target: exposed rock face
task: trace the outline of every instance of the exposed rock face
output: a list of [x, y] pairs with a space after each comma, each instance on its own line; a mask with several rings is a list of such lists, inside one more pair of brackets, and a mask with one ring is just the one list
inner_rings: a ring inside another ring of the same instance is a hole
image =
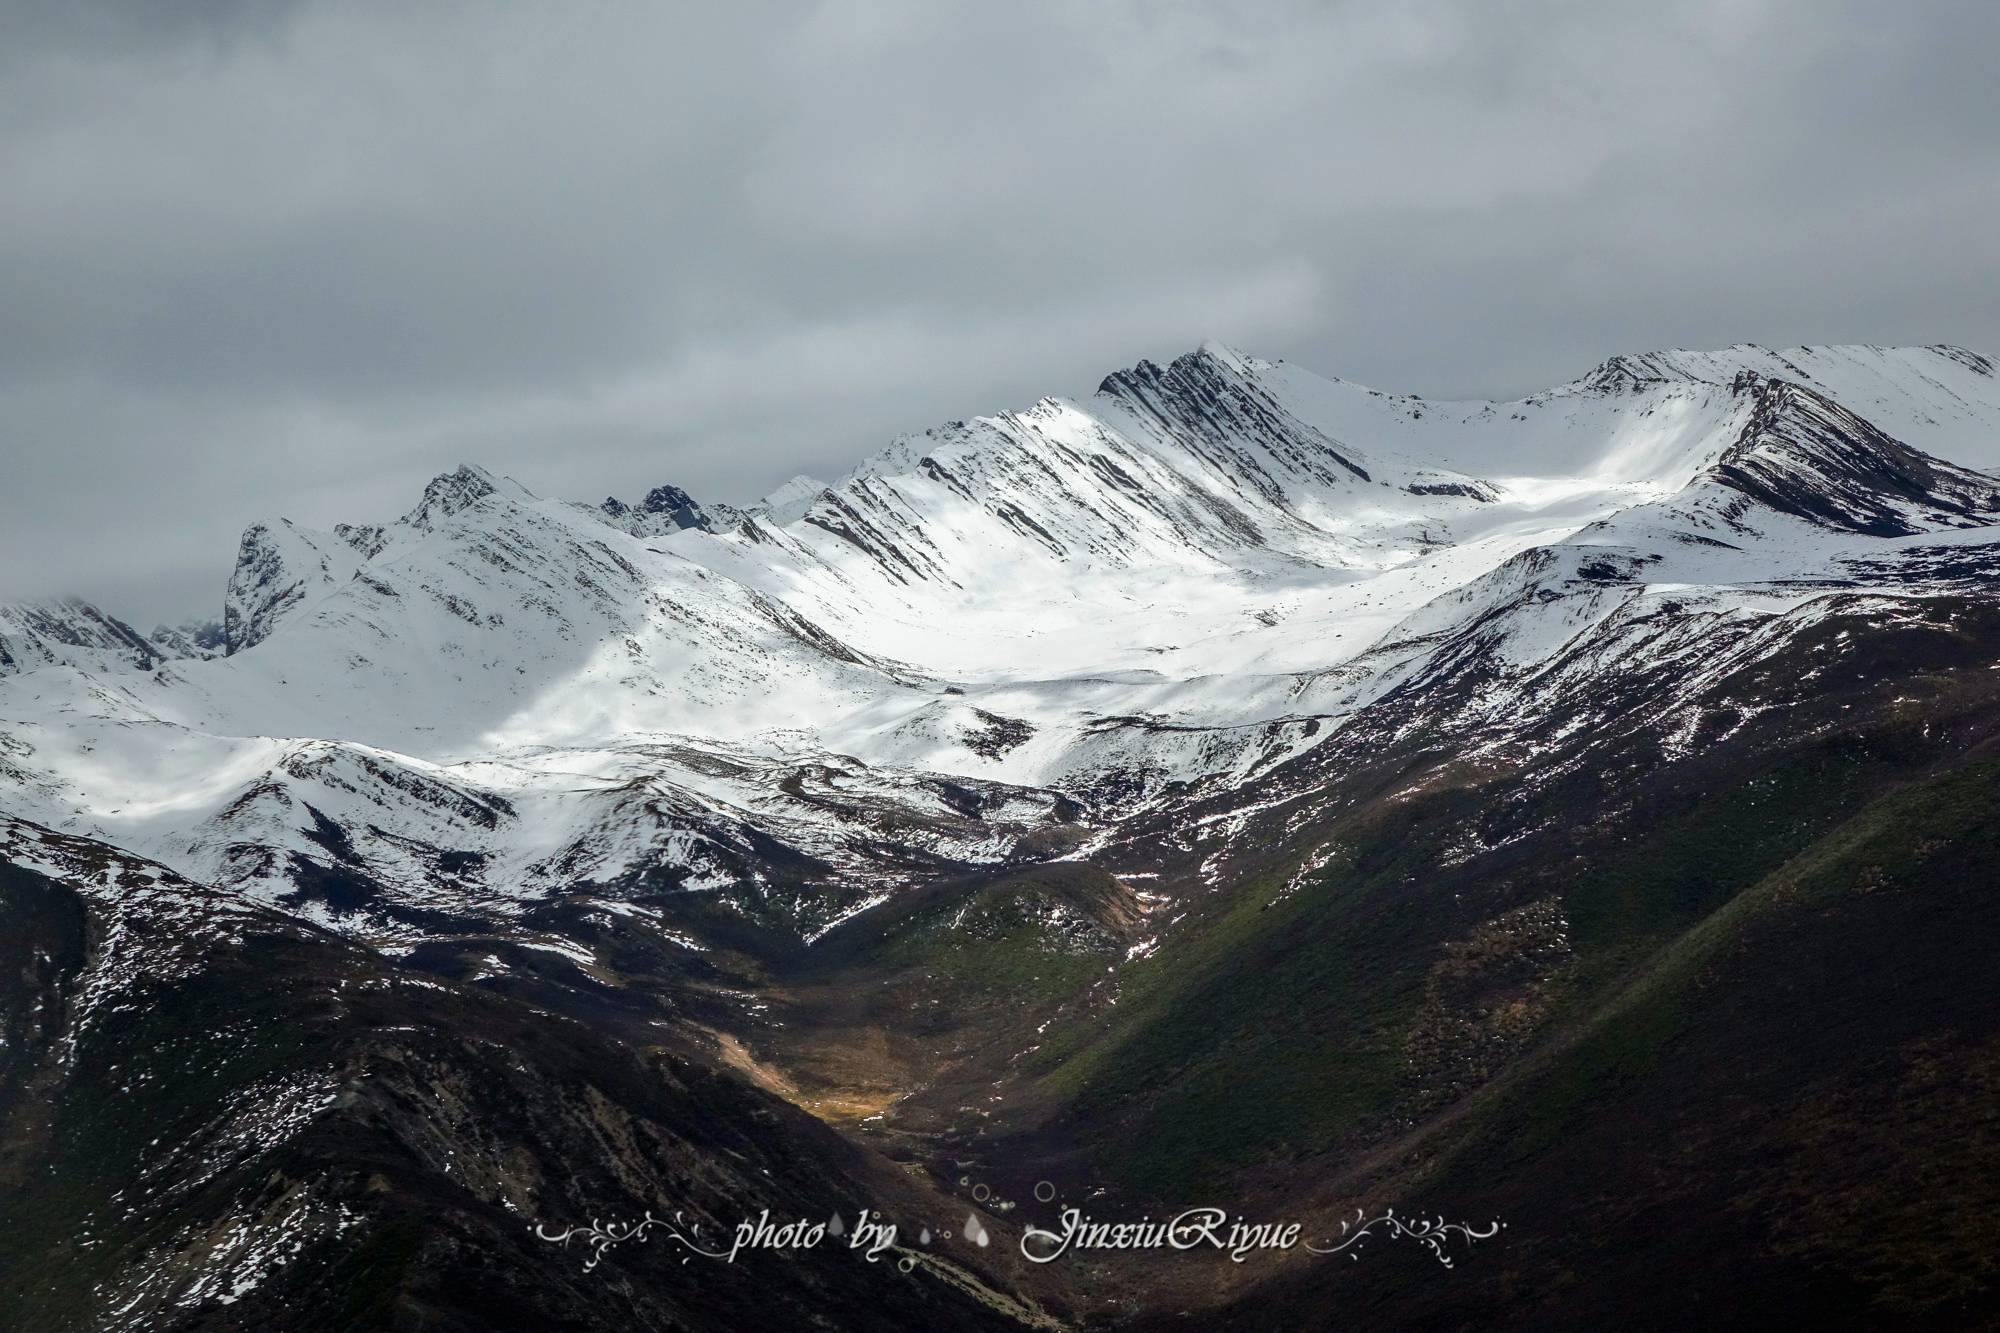
[[150, 670], [158, 660], [206, 655], [192, 645], [150, 639], [123, 622], [84, 601], [71, 597], [0, 605], [0, 675], [59, 665], [88, 670]]
[[[742, 512], [660, 485], [637, 504], [550, 501], [471, 466], [440, 476], [401, 520], [320, 532], [273, 520], [247, 532], [221, 626], [141, 634], [77, 602], [0, 613], [1, 975], [0, 1138], [0, 1263], [50, 1330], [131, 1314], [145, 1328], [306, 1328], [335, 1292], [351, 1327], [1000, 1326], [1119, 1321], [1290, 1328], [1323, 1314], [1325, 1269], [1254, 1270], [1192, 1257], [1166, 1274], [1129, 1255], [1060, 1270], [1002, 1264], [1041, 1184], [1110, 1215], [1242, 1198], [1332, 1231], [1361, 1204], [1506, 1218], [1507, 1239], [1443, 1286], [1399, 1278], [1356, 1314], [1357, 1327], [1467, 1326], [1494, 1309], [1554, 1328], [1700, 1324], [1677, 1265], [1650, 1261], [1578, 1278], [1565, 1237], [1610, 1237], [1592, 1254], [1685, 1255], [1739, 1324], [1868, 1308], [1889, 1328], [2000, 1317], [1981, 1236], [2000, 1154], [1981, 1106], [2000, 1033], [1993, 751], [2000, 742], [2000, 482], [1953, 459], [2000, 437], [2000, 388], [1986, 359], [1959, 349], [1736, 349], [1613, 358], [1583, 380], [1510, 404], [1391, 397], [1214, 347], [1109, 376], [1097, 395], [910, 435], [829, 485], [803, 478]], [[935, 1232], [893, 1292], [853, 1266], [733, 1267], [698, 1287], [672, 1254], [620, 1250], [599, 1287], [525, 1227], [688, 1208], [718, 1227], [742, 1201], [799, 1213], [895, 1207]], [[1907, 1144], [1921, 1180], [1952, 1180], [1937, 1214], [1870, 1164]], [[1928, 1241], [1867, 1241], [1843, 1267], [1861, 1217]]]
[[341, 535], [317, 532], [281, 519], [275, 525], [257, 524], [245, 531], [227, 590], [223, 620], [225, 652], [235, 654], [264, 641], [287, 618], [306, 611], [354, 577], [368, 557]]
[[1754, 397], [1754, 411], [1740, 438], [1713, 467], [1716, 480], [1767, 507], [1831, 529], [1885, 537], [1907, 536], [1939, 523], [1967, 527], [1989, 526], [2000, 511], [2000, 480], [1911, 449], [1828, 398], [1794, 383], [1764, 379], [1746, 371], [1732, 387]]
[[[676, 1327], [727, 1333], [768, 1320], [846, 1329], [1019, 1329], [1039, 1322], [1034, 1307], [993, 1288], [1052, 1289], [1006, 1258], [966, 1246], [925, 1258], [947, 1277], [913, 1283], [895, 1268], [922, 1227], [948, 1228], [955, 1205], [793, 1107], [694, 1058], [693, 1033], [661, 1033], [647, 1053], [535, 1008], [403, 970], [378, 954], [207, 892], [162, 868], [9, 820], [0, 826], [0, 1033], [0, 1120], [10, 1149], [0, 1168], [9, 1223], [0, 1241], [0, 1291], [22, 1333], [100, 1324], [155, 1329], [290, 1328], [431, 1326], [501, 1329]], [[872, 1264], [842, 1242], [723, 1259], [743, 1218], [855, 1224], [865, 1209], [900, 1218], [910, 1237]], [[595, 1272], [589, 1234], [560, 1246], [537, 1236], [645, 1220], [649, 1213], [669, 1225], [609, 1250]]]
[[636, 536], [666, 535], [692, 529], [710, 533], [724, 532], [736, 527], [748, 515], [734, 507], [717, 502], [702, 504], [677, 487], [670, 485], [654, 487], [637, 505], [628, 505], [614, 497], [607, 498], [599, 508], [613, 526]]

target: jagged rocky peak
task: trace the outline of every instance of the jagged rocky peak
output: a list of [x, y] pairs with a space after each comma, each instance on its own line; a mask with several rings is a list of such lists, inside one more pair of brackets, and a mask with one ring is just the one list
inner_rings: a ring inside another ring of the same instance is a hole
[[685, 527], [694, 525], [692, 515], [700, 509], [698, 503], [684, 491], [671, 485], [661, 485], [653, 488], [646, 497], [641, 507], [645, 512], [666, 514], [680, 520], [685, 518]]
[[532, 501], [535, 496], [510, 478], [499, 477], [472, 463], [433, 477], [416, 507], [392, 525], [338, 524], [330, 531], [309, 528], [286, 519], [252, 524], [243, 534], [225, 598], [222, 626], [225, 653], [233, 655], [266, 639], [280, 623], [311, 608], [402, 539], [431, 534], [439, 524], [496, 494], [517, 501]]
[[[1132, 417], [1143, 429], [1156, 432], [1226, 472], [1238, 472], [1269, 499], [1283, 503], [1284, 489], [1274, 471], [1325, 483], [1373, 480], [1361, 452], [1328, 436], [1291, 413], [1259, 380], [1259, 370], [1269, 367], [1214, 341], [1178, 358], [1164, 369], [1147, 360], [1106, 377], [1097, 390], [1098, 400]], [[1267, 456], [1261, 460], [1244, 451], [1245, 444]]]
[[1161, 395], [1189, 394], [1199, 398], [1225, 394], [1233, 387], [1254, 377], [1255, 360], [1212, 340], [1195, 351], [1176, 357], [1165, 369], [1144, 358], [1132, 367], [1109, 374], [1098, 384], [1097, 394], [1137, 404]]
[[356, 525], [343, 523], [335, 526], [333, 531], [336, 536], [361, 553], [364, 559], [371, 559], [382, 551], [389, 541], [389, 530], [381, 525]]
[[149, 671], [157, 661], [208, 654], [182, 650], [178, 644], [155, 642], [122, 621], [80, 598], [62, 597], [0, 604], [0, 676], [52, 665], [66, 665], [91, 671], [131, 665]]
[[430, 482], [419, 505], [400, 521], [417, 532], [426, 533], [432, 531], [439, 520], [461, 512], [488, 496], [499, 494], [518, 500], [533, 500], [534, 496], [512, 478], [497, 477], [477, 465], [461, 463], [454, 471], [441, 474]]
[[161, 622], [147, 637], [166, 657], [204, 659], [224, 655], [227, 641], [223, 622], [218, 619], [190, 618], [172, 627]]
[[1714, 480], [1769, 507], [1822, 527], [1883, 537], [1910, 535], [1942, 526], [1988, 526], [2000, 510], [2000, 479], [1930, 456], [1899, 441], [1829, 398], [1803, 385], [1745, 370], [1736, 377], [1731, 389], [1754, 400], [1751, 414], [1736, 442], [1718, 460], [1710, 473]]
[[340, 533], [325, 533], [279, 519], [274, 524], [256, 523], [245, 530], [225, 595], [223, 626], [225, 654], [236, 654], [266, 639], [285, 618], [314, 604], [347, 580], [374, 554], [366, 545], [358, 547]]
[[655, 486], [637, 505], [629, 505], [613, 497], [607, 498], [599, 508], [614, 526], [638, 536], [658, 535], [692, 529], [708, 532], [725, 531], [740, 521], [744, 514], [731, 506], [717, 503], [703, 504], [678, 487], [668, 484]]

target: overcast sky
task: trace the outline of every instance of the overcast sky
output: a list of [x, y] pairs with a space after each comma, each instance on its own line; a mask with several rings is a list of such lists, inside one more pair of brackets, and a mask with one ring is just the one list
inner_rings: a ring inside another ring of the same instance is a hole
[[1207, 0], [832, 0], [816, 3], [595, 0], [0, 0], [0, 596], [80, 592], [141, 625], [216, 612], [242, 527], [278, 515], [315, 525], [394, 518], [439, 469], [474, 460], [548, 495], [634, 498], [665, 480], [708, 498], [749, 501], [798, 471], [834, 476], [902, 431], [1091, 389], [1106, 371], [1218, 338], [1322, 372], [1427, 397], [1513, 396], [1574, 378], [1609, 354], [1667, 346], [1950, 341], [2000, 355], [2000, 6], [1989, 0]]

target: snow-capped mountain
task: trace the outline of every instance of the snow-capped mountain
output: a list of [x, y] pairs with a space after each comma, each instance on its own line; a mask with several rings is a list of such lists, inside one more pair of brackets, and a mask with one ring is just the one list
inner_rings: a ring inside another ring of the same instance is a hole
[[651, 894], [698, 892], [806, 937], [939, 870], [1072, 853], [1133, 812], [1240, 783], [1328, 741], [1358, 711], [1477, 649], [1506, 664], [1484, 706], [1502, 714], [1549, 662], [1613, 673], [1636, 658], [1782, 639], [1831, 588], [1897, 591], [1985, 570], [2000, 514], [2000, 481], [1960, 464], [2000, 461], [2000, 380], [1985, 358], [1954, 348], [1732, 350], [1614, 358], [1578, 382], [1513, 403], [1439, 403], [1384, 394], [1210, 345], [1163, 368], [1146, 363], [1108, 377], [1089, 402], [1058, 401], [904, 437], [830, 485], [803, 478], [740, 511], [660, 485], [638, 503], [551, 500], [469, 465], [436, 479], [400, 520], [320, 532], [277, 519], [248, 530], [228, 585], [221, 656], [186, 638], [147, 638], [77, 602], [7, 610], [0, 633], [0, 808], [366, 935], [408, 939], [474, 919], [515, 919], [554, 892], [580, 893], [611, 911], [647, 912]]
[[77, 598], [53, 598], [0, 606], [0, 676], [59, 664], [85, 670], [151, 669], [155, 661], [211, 656], [212, 649], [201, 642], [205, 626], [189, 625], [174, 629], [162, 625], [149, 636]]

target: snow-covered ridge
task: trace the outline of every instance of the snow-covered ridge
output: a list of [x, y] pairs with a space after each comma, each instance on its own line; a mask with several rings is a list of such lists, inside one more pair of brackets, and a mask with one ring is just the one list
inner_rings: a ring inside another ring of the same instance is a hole
[[150, 670], [156, 661], [213, 656], [219, 646], [214, 626], [192, 624], [174, 628], [160, 626], [149, 636], [77, 598], [53, 598], [0, 605], [0, 676], [57, 665], [89, 670]]
[[1438, 403], [1380, 393], [1211, 345], [1171, 363], [1116, 372], [1087, 403], [1059, 400], [901, 438], [830, 485], [803, 477], [742, 511], [660, 485], [638, 503], [552, 501], [469, 464], [437, 478], [399, 520], [318, 531], [274, 519], [246, 532], [225, 605], [226, 656], [180, 653], [72, 607], [56, 634], [16, 611], [0, 627], [15, 673], [0, 679], [0, 809], [142, 852], [197, 878], [375, 931], [524, 906], [553, 891], [747, 893], [808, 931], [933, 866], [987, 863], [1070, 848], [1122, 813], [1189, 788], [1241, 781], [1324, 741], [1361, 707], [1432, 669], [1443, 646], [1477, 633], [1525, 670], [1658, 586], [1731, 615], [1780, 616], [1822, 587], [1896, 564], [1921, 542], [1972, 540], [2000, 515], [2000, 484], [1966, 466], [2000, 459], [2000, 385], [1989, 362], [1960, 348], [1732, 350], [1615, 358], [1577, 382], [1513, 403]]

